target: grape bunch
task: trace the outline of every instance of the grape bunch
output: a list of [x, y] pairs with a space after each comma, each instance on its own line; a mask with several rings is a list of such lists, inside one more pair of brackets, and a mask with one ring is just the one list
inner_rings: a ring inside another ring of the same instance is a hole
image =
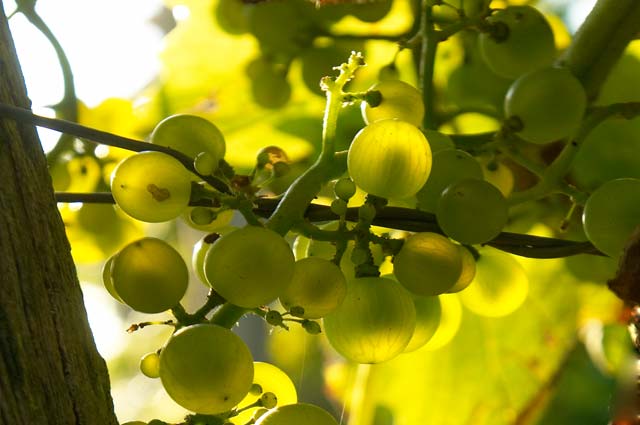
[[[505, 318], [524, 305], [530, 289], [524, 266], [509, 252], [521, 253], [533, 246], [513, 246], [511, 230], [518, 205], [563, 193], [571, 205], [554, 206], [553, 213], [583, 210], [579, 229], [600, 252], [617, 259], [624, 255], [629, 238], [640, 223], [640, 179], [630, 176], [608, 180], [589, 193], [570, 178], [570, 165], [586, 135], [591, 101], [581, 80], [558, 57], [554, 33], [546, 17], [533, 6], [509, 6], [494, 11], [484, 2], [468, 2], [458, 11], [467, 25], [459, 36], [465, 59], [450, 70], [441, 85], [417, 84], [410, 78], [381, 78], [364, 91], [349, 91], [349, 84], [364, 64], [363, 55], [354, 52], [340, 64], [353, 46], [328, 36], [334, 23], [346, 17], [374, 23], [388, 15], [392, 1], [378, 1], [368, 9], [357, 3], [338, 3], [316, 8], [308, 1], [249, 3], [221, 0], [214, 11], [220, 26], [230, 34], [251, 34], [258, 42], [260, 53], [245, 66], [254, 102], [265, 108], [283, 108], [293, 94], [289, 73], [297, 60], [308, 88], [327, 97], [321, 151], [279, 197], [269, 189], [273, 180], [287, 175], [295, 166], [284, 150], [266, 140], [249, 173], [239, 172], [226, 161], [226, 137], [209, 119], [189, 114], [175, 114], [160, 121], [150, 134], [150, 149], [123, 158], [111, 173], [110, 189], [118, 210], [136, 220], [153, 224], [179, 218], [202, 234], [192, 250], [189, 266], [170, 244], [158, 238], [140, 238], [121, 247], [104, 263], [103, 285], [114, 298], [137, 312], [152, 314], [170, 311], [174, 318], [167, 322], [176, 329], [163, 346], [141, 358], [140, 369], [145, 376], [159, 379], [171, 399], [207, 423], [245, 425], [338, 424], [332, 415], [320, 407], [298, 401], [292, 380], [275, 365], [255, 361], [245, 341], [231, 330], [241, 317], [251, 314], [261, 317], [269, 327], [286, 330], [297, 327], [326, 340], [331, 354], [358, 364], [377, 364], [416, 350], [439, 348], [455, 337], [460, 320], [460, 303], [474, 315]], [[336, 148], [337, 120], [345, 107], [357, 111], [357, 129], [344, 152]], [[180, 303], [187, 289], [190, 271], [210, 292], [198, 311], [188, 314]], [[460, 116], [477, 111], [497, 127], [481, 135], [465, 133]], [[394, 221], [397, 210], [406, 215], [401, 227]], [[469, 85], [469, 75], [477, 76], [479, 83]], [[521, 177], [528, 170], [528, 187]], [[410, 39], [398, 49], [411, 48]]]

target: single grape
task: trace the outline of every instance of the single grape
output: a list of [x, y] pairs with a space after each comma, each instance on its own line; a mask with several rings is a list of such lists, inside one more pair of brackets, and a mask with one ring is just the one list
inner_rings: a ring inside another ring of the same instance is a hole
[[111, 176], [111, 192], [118, 206], [127, 214], [139, 220], [149, 222], [161, 222], [171, 220], [181, 214], [189, 203], [191, 192], [191, 177], [182, 164], [171, 156], [158, 152], [142, 152], [126, 158], [117, 165]]
[[139, 367], [142, 373], [146, 376], [150, 378], [156, 378], [160, 377], [160, 355], [156, 352], [151, 352], [146, 354], [141, 358]]
[[425, 232], [413, 234], [406, 239], [402, 247], [393, 259], [394, 274], [400, 283], [407, 289], [415, 295], [428, 296], [438, 295], [446, 292], [452, 288], [459, 278], [462, 270], [462, 260], [459, 248], [447, 238], [435, 233]]
[[581, 83], [565, 68], [550, 67], [537, 70], [524, 75], [516, 80], [509, 89], [505, 98], [505, 113], [508, 119], [518, 121], [514, 131], [524, 139], [530, 142], [538, 144], [544, 144], [572, 136], [579, 127], [587, 105], [587, 99], [585, 91]]
[[459, 292], [465, 289], [473, 280], [475, 276], [476, 272], [476, 262], [474, 257], [468, 249], [462, 246], [458, 246], [461, 255], [462, 263], [462, 270], [460, 275], [456, 283], [446, 293], [454, 293]]
[[195, 244], [192, 253], [192, 267], [201, 282], [208, 286], [211, 286], [207, 280], [204, 271], [204, 263], [206, 254], [208, 250], [211, 246], [221, 235], [216, 233], [212, 233], [204, 236]]
[[450, 185], [466, 178], [482, 179], [482, 169], [479, 163], [471, 155], [464, 151], [460, 150], [443, 150], [433, 155], [433, 163], [429, 177], [424, 185], [416, 194], [419, 209], [431, 212], [436, 212], [437, 204], [444, 190]]
[[195, 159], [203, 152], [209, 155], [207, 159], [213, 169], [212, 171], [204, 174], [211, 174], [217, 167], [220, 160], [224, 158], [226, 147], [224, 136], [217, 126], [208, 120], [199, 116], [186, 114], [178, 114], [167, 117], [163, 120], [155, 127], [150, 136], [151, 143], [171, 148], [183, 153], [193, 159]]
[[405, 82], [398, 80], [386, 80], [375, 84], [368, 90], [373, 91], [379, 91], [381, 95], [381, 101], [379, 105], [372, 107], [366, 102], [362, 102], [361, 106], [363, 118], [368, 125], [376, 121], [395, 118], [412, 124], [417, 127], [421, 127], [425, 111], [421, 93], [417, 89]]
[[356, 134], [349, 149], [347, 161], [350, 176], [358, 186], [368, 193], [385, 198], [404, 198], [412, 196], [422, 187], [427, 180], [431, 169], [431, 151], [426, 138], [418, 128], [406, 122], [394, 119], [387, 119], [372, 123]]
[[439, 326], [442, 313], [442, 309], [440, 301], [437, 296], [418, 296], [414, 295], [413, 299], [416, 312], [416, 326], [411, 339], [403, 352], [412, 352], [424, 346], [435, 334]]
[[301, 317], [309, 319], [315, 319], [323, 317], [334, 310], [340, 305], [346, 294], [346, 281], [344, 275], [338, 266], [328, 260], [317, 257], [309, 257], [296, 262], [291, 283], [279, 297], [281, 303], [287, 311], [296, 306], [302, 307], [304, 311]]
[[197, 413], [208, 414], [215, 414], [227, 411], [238, 404], [247, 394], [253, 382], [254, 368], [252, 356], [242, 339], [228, 329], [213, 324], [200, 324], [182, 328], [173, 335], [162, 349], [160, 356], [160, 378], [165, 389], [171, 398], [184, 408]]
[[497, 188], [484, 180], [472, 179], [463, 179], [447, 187], [438, 202], [436, 210], [436, 217], [438, 224], [447, 236], [463, 244], [481, 244], [489, 241], [499, 234], [507, 222], [508, 212], [506, 200]]
[[633, 231], [640, 225], [640, 179], [624, 178], [609, 181], [597, 188], [586, 201], [582, 219], [585, 233], [590, 241], [601, 251], [615, 259], [621, 255], [626, 244]]
[[452, 139], [448, 136], [444, 134], [434, 130], [425, 129], [423, 132], [429, 144], [432, 154], [434, 155], [438, 152], [444, 150], [455, 149], [455, 145]]
[[466, 61], [452, 71], [448, 78], [446, 96], [461, 109], [480, 109], [489, 107], [497, 113], [501, 113], [503, 109], [504, 98], [513, 80], [497, 75], [489, 69], [483, 60], [474, 55], [470, 61]]
[[216, 169], [218, 165], [216, 160], [210, 153], [206, 152], [201, 152], [195, 157], [194, 162], [194, 167], [197, 172], [204, 176], [212, 175]]
[[232, 222], [234, 215], [234, 211], [229, 209], [223, 210], [218, 210], [202, 207], [188, 207], [181, 216], [186, 224], [195, 229], [206, 232], [220, 231], [226, 228]]
[[393, 4], [393, 0], [375, 0], [373, 1], [360, 3], [354, 2], [348, 3], [347, 7], [349, 8], [350, 14], [362, 21], [372, 23], [380, 20], [388, 14]]
[[111, 268], [111, 277], [115, 291], [125, 303], [135, 310], [144, 313], [158, 313], [174, 307], [180, 300], [186, 291], [189, 277], [187, 266], [178, 252], [164, 241], [154, 238], [143, 238], [127, 245], [115, 255]]
[[248, 26], [244, 4], [241, 0], [221, 0], [218, 1], [214, 11], [216, 20], [219, 26], [227, 33], [236, 35], [244, 33], [248, 31]]
[[330, 344], [339, 353], [349, 360], [360, 363], [379, 363], [390, 359], [401, 353], [407, 345], [415, 329], [416, 315], [414, 304], [410, 295], [400, 284], [390, 279], [375, 277], [349, 279], [347, 286], [347, 294], [341, 305], [323, 319], [325, 333]]
[[483, 33], [479, 36], [479, 47], [483, 58], [490, 69], [498, 75], [508, 78], [515, 78], [527, 72], [551, 65], [556, 55], [555, 43], [552, 29], [543, 14], [531, 6], [510, 6], [491, 15], [486, 21], [495, 26], [495, 32]]
[[487, 247], [480, 249], [480, 256], [476, 262], [476, 273], [472, 282], [464, 291], [460, 292], [461, 301], [468, 309], [479, 315], [491, 317], [501, 317], [510, 314], [522, 305], [528, 293], [528, 278], [522, 266], [511, 255], [492, 248]]
[[111, 276], [111, 267], [113, 263], [113, 259], [118, 254], [114, 254], [107, 259], [103, 266], [102, 271], [102, 275], [103, 283], [106, 289], [111, 296], [118, 301], [122, 303], [124, 302], [122, 300], [115, 290]]
[[314, 405], [303, 403], [284, 405], [270, 411], [259, 418], [255, 425], [338, 425], [337, 421], [326, 411]]
[[312, 30], [312, 13], [313, 7], [311, 3], [303, 0], [292, 0], [287, 2], [263, 2], [247, 5], [246, 12], [249, 30], [259, 42], [262, 51], [268, 53], [294, 54], [301, 48], [310, 44], [314, 34]]
[[351, 179], [347, 177], [348, 178], [342, 178], [336, 181], [334, 187], [334, 192], [337, 197], [345, 201], [347, 201], [356, 194], [356, 185]]
[[270, 109], [275, 109], [280, 108], [287, 104], [291, 96], [291, 87], [287, 79], [287, 68], [270, 62], [263, 57], [259, 57], [250, 62], [247, 68], [247, 74], [250, 79], [252, 96], [255, 102], [262, 107]]
[[[254, 362], [254, 373], [253, 384], [259, 386], [261, 390], [259, 394], [248, 394], [238, 405], [239, 409], [254, 403], [260, 396], [260, 394], [269, 392], [275, 394], [277, 398], [277, 405], [280, 406], [297, 403], [297, 392], [293, 383], [287, 374], [273, 364], [262, 362]], [[262, 407], [256, 407], [246, 410], [232, 418], [236, 423], [243, 424], [247, 423]]]
[[279, 235], [273, 231], [259, 226], [246, 226], [216, 240], [206, 253], [204, 269], [207, 280], [216, 291], [226, 299], [236, 305], [247, 308], [253, 308], [268, 304], [282, 294], [290, 284], [294, 269], [294, 256], [287, 242]]
[[450, 343], [456, 336], [460, 328], [462, 320], [462, 307], [457, 294], [443, 294], [438, 297], [441, 307], [441, 311], [440, 322], [433, 335], [422, 348], [423, 351], [430, 351], [439, 349]]

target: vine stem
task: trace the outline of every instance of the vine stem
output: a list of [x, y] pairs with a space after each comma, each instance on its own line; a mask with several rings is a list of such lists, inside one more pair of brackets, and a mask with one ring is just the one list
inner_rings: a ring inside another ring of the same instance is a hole
[[422, 10], [420, 32], [422, 39], [419, 71], [420, 79], [420, 87], [422, 94], [425, 113], [423, 120], [423, 127], [426, 129], [435, 129], [436, 125], [434, 109], [434, 92], [433, 79], [437, 47], [440, 40], [435, 30], [432, 18], [432, 6], [428, 4], [424, 4]]
[[22, 123], [30, 123], [37, 126], [46, 128], [72, 135], [79, 138], [84, 138], [102, 144], [117, 147], [134, 152], [153, 151], [161, 152], [171, 156], [178, 160], [185, 168], [222, 193], [232, 194], [226, 183], [214, 176], [206, 176], [199, 173], [195, 170], [194, 164], [194, 160], [181, 152], [163, 146], [145, 142], [117, 135], [78, 124], [69, 121], [45, 117], [35, 114], [30, 110], [3, 103], [0, 103], [0, 117], [6, 117]]

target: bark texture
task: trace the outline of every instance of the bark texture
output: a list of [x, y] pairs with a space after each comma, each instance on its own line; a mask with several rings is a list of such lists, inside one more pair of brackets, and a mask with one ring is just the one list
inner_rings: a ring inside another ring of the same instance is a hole
[[[97, 351], [89, 328], [81, 292], [62, 221], [57, 209], [45, 158], [34, 127], [0, 118], [0, 424], [15, 425], [67, 424], [116, 425], [106, 365]], [[30, 105], [2, 4], [0, 0], [0, 101], [23, 107]]]

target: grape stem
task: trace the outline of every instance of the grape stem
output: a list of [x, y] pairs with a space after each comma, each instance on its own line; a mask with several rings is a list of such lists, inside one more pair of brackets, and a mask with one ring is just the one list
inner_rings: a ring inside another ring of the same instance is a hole
[[434, 90], [433, 79], [437, 47], [440, 40], [434, 26], [432, 18], [432, 6], [427, 4], [423, 4], [421, 13], [420, 32], [422, 40], [419, 68], [420, 82], [420, 87], [422, 94], [425, 111], [423, 122], [424, 129], [436, 129], [434, 109]]
[[511, 206], [525, 202], [542, 198], [556, 192], [564, 193], [572, 198], [574, 202], [584, 205], [589, 194], [581, 192], [567, 184], [564, 180], [564, 176], [568, 173], [574, 159], [585, 140], [594, 128], [607, 119], [614, 118], [632, 119], [640, 114], [640, 102], [625, 102], [592, 108], [583, 122], [575, 138], [566, 144], [554, 161], [544, 170], [538, 183], [531, 188], [524, 191], [514, 193], [508, 200]]
[[338, 67], [340, 73], [335, 80], [325, 77], [321, 83], [326, 93], [327, 99], [323, 122], [322, 141], [322, 149], [316, 162], [309, 167], [289, 188], [273, 213], [267, 221], [266, 226], [282, 235], [286, 234], [295, 224], [303, 221], [306, 208], [312, 201], [320, 190], [322, 185], [330, 178], [332, 166], [336, 160], [335, 147], [335, 137], [338, 115], [344, 101], [345, 94], [342, 89], [352, 78], [356, 70], [365, 64], [362, 55], [354, 52], [347, 62]]

